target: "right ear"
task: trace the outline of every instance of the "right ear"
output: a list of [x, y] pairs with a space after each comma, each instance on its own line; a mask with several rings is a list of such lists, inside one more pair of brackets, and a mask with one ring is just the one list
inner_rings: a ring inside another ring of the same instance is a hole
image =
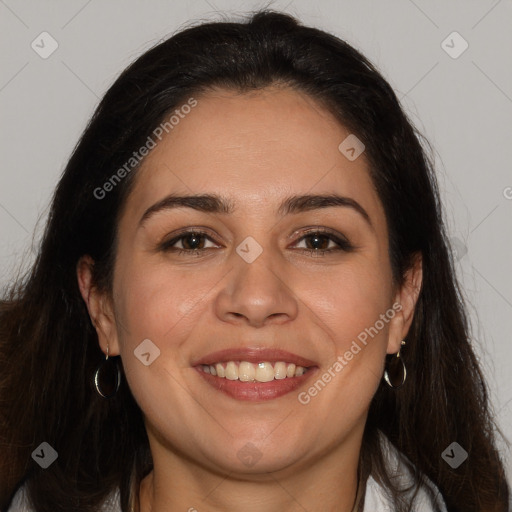
[[93, 282], [93, 274], [94, 260], [88, 255], [84, 255], [79, 260], [76, 267], [79, 288], [83, 299], [87, 307], [92, 323], [97, 331], [100, 347], [106, 355], [108, 346], [108, 351], [111, 356], [119, 355], [119, 347], [115, 317], [112, 304], [110, 299], [105, 292], [100, 292]]

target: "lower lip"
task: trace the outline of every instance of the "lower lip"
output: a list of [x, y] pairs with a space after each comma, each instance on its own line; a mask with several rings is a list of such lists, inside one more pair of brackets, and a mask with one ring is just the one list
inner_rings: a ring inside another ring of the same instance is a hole
[[304, 384], [316, 371], [317, 367], [310, 367], [307, 372], [301, 376], [270, 381], [271, 382], [244, 382], [237, 380], [230, 380], [225, 378], [221, 378], [207, 373], [196, 367], [198, 372], [206, 382], [216, 389], [237, 400], [254, 401], [264, 401], [278, 398], [294, 391]]

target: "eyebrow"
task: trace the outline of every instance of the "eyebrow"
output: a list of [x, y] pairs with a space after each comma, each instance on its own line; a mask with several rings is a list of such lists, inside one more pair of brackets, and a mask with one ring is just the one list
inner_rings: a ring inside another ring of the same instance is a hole
[[[147, 221], [152, 216], [158, 212], [180, 208], [190, 208], [200, 212], [223, 214], [231, 214], [235, 212], [235, 206], [232, 201], [215, 194], [195, 195], [180, 196], [172, 194], [162, 199], [147, 209], [142, 216], [139, 222], [139, 227]], [[326, 195], [296, 195], [286, 198], [280, 205], [276, 214], [283, 215], [296, 214], [313, 210], [332, 207], [343, 207], [350, 208], [360, 214], [373, 230], [374, 229], [370, 217], [364, 208], [355, 200], [349, 197], [342, 196], [335, 194], [330, 194]]]

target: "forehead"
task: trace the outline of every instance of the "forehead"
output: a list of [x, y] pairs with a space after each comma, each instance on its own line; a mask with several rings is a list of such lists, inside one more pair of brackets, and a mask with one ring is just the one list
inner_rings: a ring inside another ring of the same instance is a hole
[[140, 211], [167, 194], [175, 192], [186, 194], [214, 193], [233, 198], [234, 204], [243, 203], [261, 211], [268, 204], [292, 193], [328, 193], [337, 192], [362, 202], [369, 213], [379, 217], [383, 212], [369, 175], [368, 164], [363, 154], [354, 161], [348, 159], [339, 151], [339, 145], [351, 134], [334, 116], [308, 95], [289, 88], [273, 87], [244, 94], [222, 89], [215, 89], [194, 98], [198, 103], [188, 113], [174, 119], [179, 121], [162, 138], [144, 161], [136, 178], [135, 186], [129, 199], [132, 207], [128, 211]]

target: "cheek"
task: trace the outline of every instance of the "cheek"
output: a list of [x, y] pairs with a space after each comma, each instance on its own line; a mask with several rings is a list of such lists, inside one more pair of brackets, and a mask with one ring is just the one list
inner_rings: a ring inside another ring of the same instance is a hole
[[119, 275], [118, 304], [118, 314], [129, 331], [127, 336], [123, 337], [120, 344], [131, 345], [136, 344], [147, 338], [151, 339], [165, 347], [171, 348], [179, 342], [179, 338], [175, 334], [191, 327], [196, 314], [200, 307], [202, 298], [206, 298], [208, 291], [211, 287], [212, 275], [204, 275], [202, 279], [196, 275], [186, 271], [172, 270], [163, 264], [150, 266], [132, 264], [127, 269], [123, 276]]
[[[378, 267], [374, 264], [363, 264], [359, 263], [340, 268], [328, 275], [311, 280], [304, 280], [301, 286], [303, 291], [301, 295], [306, 298], [307, 305], [315, 314], [329, 337], [336, 346], [336, 353], [343, 352], [348, 349], [352, 341], [358, 338], [364, 339], [364, 334], [371, 330], [372, 335], [368, 335], [368, 339], [385, 339], [387, 334], [389, 319], [383, 322], [378, 320], [390, 310], [391, 287], [389, 273], [386, 268]], [[377, 335], [373, 328], [377, 322]]]
[[[196, 333], [202, 309], [202, 303], [198, 298], [205, 297], [212, 287], [211, 276], [200, 279], [187, 272], [170, 270], [169, 266], [160, 265], [156, 266], [130, 264], [125, 266], [117, 277], [116, 302], [116, 315], [120, 345], [120, 352], [125, 375], [133, 395], [147, 418], [157, 422], [164, 418], [165, 430], [169, 436], [186, 437], [186, 430], [182, 422], [190, 407], [190, 393], [187, 389], [186, 376], [191, 370], [181, 346], [189, 340], [200, 337], [200, 332]], [[168, 415], [167, 410], [174, 410], [176, 414]]]
[[321, 288], [318, 281], [314, 289], [308, 288], [308, 307], [314, 311], [320, 327], [328, 337], [324, 339], [329, 345], [330, 349], [317, 378], [306, 391], [303, 402], [315, 401], [319, 416], [326, 415], [324, 419], [337, 425], [349, 426], [364, 414], [380, 383], [384, 359], [386, 351], [389, 324], [395, 313], [389, 303], [389, 287], [387, 281], [374, 272], [367, 269], [356, 271], [352, 269], [325, 280]]

